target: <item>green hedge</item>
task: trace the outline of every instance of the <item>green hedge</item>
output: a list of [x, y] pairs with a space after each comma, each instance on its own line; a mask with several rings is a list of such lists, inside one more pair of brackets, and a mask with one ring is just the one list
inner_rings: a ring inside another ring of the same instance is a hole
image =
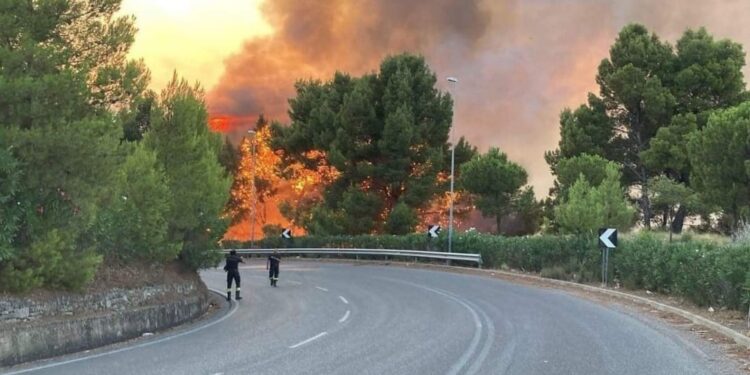
[[[645, 289], [684, 297], [701, 306], [727, 307], [733, 309], [746, 309], [750, 300], [750, 247], [746, 245], [721, 244], [699, 241], [669, 242], [647, 233], [621, 239], [619, 247], [610, 254], [610, 280], [631, 289]], [[507, 268], [538, 273], [542, 276], [579, 282], [595, 282], [600, 280], [601, 270], [601, 254], [595, 237], [564, 236], [505, 237], [473, 233], [454, 235], [453, 252], [481, 253], [486, 268]], [[258, 241], [257, 247], [271, 248], [294, 247], [324, 247], [381, 248], [447, 251], [447, 237], [444, 233], [437, 239], [429, 241], [427, 235], [416, 235], [400, 236], [308, 236], [296, 238], [290, 242], [274, 237]], [[223, 245], [227, 248], [238, 247], [249, 247], [247, 243], [228, 242]]]
[[622, 282], [625, 287], [633, 289], [644, 289], [682, 296], [701, 306], [727, 307], [734, 309], [746, 309], [750, 300], [750, 246], [737, 244], [718, 244], [694, 241], [669, 243], [649, 235], [642, 235], [630, 240], [622, 242], [622, 247], [614, 253], [612, 260], [616, 275]]

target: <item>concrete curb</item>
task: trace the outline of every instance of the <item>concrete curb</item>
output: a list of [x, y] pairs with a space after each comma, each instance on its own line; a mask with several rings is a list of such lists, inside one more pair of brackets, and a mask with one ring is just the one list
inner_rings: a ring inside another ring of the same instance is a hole
[[604, 288], [560, 280], [545, 278], [538, 276], [491, 269], [479, 269], [463, 267], [459, 267], [437, 266], [441, 268], [458, 268], [477, 272], [503, 275], [509, 277], [520, 278], [559, 286], [570, 287], [591, 292], [602, 294], [647, 305], [657, 310], [664, 312], [672, 313], [682, 317], [696, 324], [702, 325], [732, 340], [738, 344], [750, 348], [750, 337], [709, 319], [703, 317], [681, 309], [642, 297]]
[[575, 288], [583, 290], [607, 295], [636, 302], [647, 305], [659, 311], [671, 313], [678, 315], [696, 324], [702, 325], [728, 338], [732, 339], [735, 343], [750, 348], [750, 337], [709, 319], [703, 317], [681, 309], [642, 297], [604, 288], [596, 287], [588, 285], [559, 280], [543, 278], [538, 276], [521, 274], [506, 271], [496, 270], [481, 270], [482, 272], [499, 274], [511, 277], [518, 277], [540, 282], [556, 285]]
[[[14, 375], [19, 374], [52, 368], [68, 364], [106, 356], [139, 348], [143, 348], [197, 332], [222, 322], [236, 312], [237, 308], [236, 302], [226, 302], [224, 292], [216, 289], [208, 288], [208, 291], [217, 294], [212, 298], [216, 298], [217, 302], [227, 305], [223, 314], [218, 315], [218, 311], [206, 316], [198, 318], [192, 322], [182, 323], [179, 325], [168, 329], [157, 334], [162, 336], [139, 342], [137, 341], [129, 343], [125, 342], [116, 343], [111, 346], [106, 345], [102, 347], [91, 349], [97, 351], [91, 354], [75, 357], [71, 359], [52, 358], [48, 359], [50, 362], [33, 367], [23, 367], [29, 365], [29, 363], [19, 364], [19, 367], [14, 367], [15, 371], [7, 373], [7, 375]], [[4, 370], [11, 369], [12, 367], [0, 367], [0, 373]], [[177, 328], [177, 331], [171, 332], [169, 330]], [[183, 330], [180, 326], [185, 326], [188, 328]], [[121, 347], [113, 346], [123, 343]]]
[[140, 307], [136, 307], [120, 311], [109, 311], [89, 316], [80, 316], [41, 322], [21, 323], [0, 327], [0, 368], [12, 366], [23, 363], [97, 348], [139, 337], [145, 332], [156, 332], [189, 322], [205, 314], [208, 304], [209, 293], [205, 291], [165, 303], [156, 303]]

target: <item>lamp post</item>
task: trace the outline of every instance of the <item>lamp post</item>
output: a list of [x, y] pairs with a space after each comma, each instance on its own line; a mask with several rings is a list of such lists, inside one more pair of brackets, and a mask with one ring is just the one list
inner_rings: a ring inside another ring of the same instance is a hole
[[255, 145], [256, 137], [256, 131], [253, 129], [248, 130], [248, 134], [252, 137], [251, 142], [252, 168], [252, 195], [253, 203], [252, 210], [251, 229], [250, 233], [251, 243], [251, 248], [254, 248], [254, 233], [256, 217], [256, 212], [257, 192], [255, 183], [256, 163]]
[[[455, 143], [453, 140], [453, 131], [454, 127], [451, 121], [451, 127], [449, 139], [451, 142], [451, 161], [450, 184], [450, 195], [449, 218], [448, 245], [448, 252], [451, 253], [452, 251], [452, 244], [453, 222], [454, 198], [455, 160]], [[453, 86], [458, 83], [458, 79], [454, 77], [446, 77], [449, 84]]]

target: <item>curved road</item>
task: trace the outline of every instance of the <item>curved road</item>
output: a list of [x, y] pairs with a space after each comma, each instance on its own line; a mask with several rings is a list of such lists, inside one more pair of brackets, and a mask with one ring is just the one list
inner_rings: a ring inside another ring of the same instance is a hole
[[[253, 263], [241, 269], [244, 299], [232, 305], [227, 314], [208, 323], [129, 344], [92, 353], [75, 355], [7, 370], [11, 373], [48, 374], [202, 374], [529, 374], [723, 374], [735, 371], [718, 368], [716, 355], [708, 355], [683, 334], [650, 319], [599, 305], [558, 291], [521, 286], [493, 279], [435, 271], [390, 267], [284, 262], [278, 289], [269, 287], [263, 264]], [[208, 287], [224, 290], [224, 271], [210, 270], [202, 274]]]

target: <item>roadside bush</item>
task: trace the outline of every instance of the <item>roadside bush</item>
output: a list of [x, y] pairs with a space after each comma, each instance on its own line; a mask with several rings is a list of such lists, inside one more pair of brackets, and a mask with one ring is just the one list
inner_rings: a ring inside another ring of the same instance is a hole
[[389, 214], [385, 225], [387, 233], [401, 235], [412, 233], [415, 226], [416, 226], [418, 219], [413, 209], [403, 202], [399, 202], [394, 207]]
[[669, 293], [671, 284], [669, 277], [670, 270], [669, 257], [663, 256], [673, 251], [674, 246], [657, 238], [650, 234], [645, 234], [628, 241], [621, 241], [619, 248], [611, 252], [611, 262], [615, 267], [617, 277], [625, 287], [632, 289], [644, 289]]
[[[717, 241], [682, 240], [669, 243], [665, 237], [649, 233], [622, 237], [617, 249], [610, 252], [610, 278], [621, 282], [624, 287], [632, 289], [647, 289], [652, 291], [680, 296], [700, 306], [726, 307], [733, 309], [746, 309], [750, 301], [750, 246], [743, 243], [724, 243]], [[539, 273], [544, 277], [583, 282], [596, 282], [600, 280], [602, 251], [598, 248], [596, 236], [551, 236], [505, 237], [472, 232], [455, 234], [452, 250], [456, 252], [481, 253], [485, 268], [506, 268]], [[380, 248], [447, 251], [447, 237], [443, 232], [438, 239], [429, 240], [425, 234], [366, 236], [307, 236], [295, 238], [290, 246], [296, 247], [351, 248]], [[275, 237], [261, 240], [258, 246], [269, 248], [286, 247], [286, 243]], [[224, 243], [224, 247], [246, 247], [247, 243]]]
[[646, 289], [681, 296], [701, 306], [707, 305], [737, 309], [746, 308], [748, 301], [748, 269], [750, 269], [750, 246], [734, 244], [724, 245], [711, 242], [694, 241], [690, 242], [669, 242], [661, 240], [650, 234], [645, 234], [622, 242], [613, 259], [617, 277], [622, 280], [625, 287], [633, 289]]
[[26, 268], [25, 265], [24, 259], [19, 257], [15, 257], [4, 263], [4, 264], [0, 270], [0, 291], [12, 292], [13, 293], [23, 293], [41, 286], [43, 281], [39, 276], [35, 269]]
[[17, 234], [19, 224], [21, 220], [22, 210], [19, 208], [20, 204], [19, 195], [21, 188], [20, 184], [22, 172], [19, 163], [7, 149], [6, 151], [0, 143], [0, 269], [4, 262], [11, 258], [15, 252], [12, 246], [13, 240]]
[[733, 243], [739, 244], [750, 245], [750, 223], [742, 222], [738, 227], [732, 234], [731, 238]]
[[128, 156], [115, 177], [115, 191], [107, 208], [98, 216], [97, 235], [101, 251], [124, 260], [142, 260], [156, 262], [167, 262], [176, 258], [181, 249], [181, 243], [169, 240], [166, 215], [171, 209], [171, 199], [166, 176], [158, 162], [155, 153], [139, 145], [132, 154]]
[[95, 271], [103, 258], [92, 250], [78, 250], [75, 242], [71, 240], [69, 235], [58, 230], [52, 230], [44, 237], [32, 243], [29, 249], [13, 259], [4, 266], [0, 273], [0, 284], [5, 291], [22, 293], [38, 287], [54, 289], [79, 290], [94, 277]]
[[185, 265], [191, 269], [196, 270], [209, 267], [216, 267], [223, 258], [223, 254], [216, 250], [207, 250], [207, 247], [193, 245], [186, 243], [183, 247], [179, 258]]
[[[571, 279], [575, 273], [577, 278], [582, 274], [596, 274], [596, 268], [600, 261], [600, 253], [591, 237], [562, 236], [505, 237], [472, 232], [454, 235], [452, 248], [453, 252], [480, 253], [485, 267], [494, 268], [506, 267], [531, 272], [540, 272], [543, 267], [564, 264], [575, 264], [575, 267], [569, 266]], [[426, 234], [359, 236], [306, 236], [294, 238], [291, 243], [275, 236], [258, 241], [257, 246], [264, 248], [281, 248], [290, 246], [302, 248], [353, 248], [398, 249], [441, 251], [447, 251], [447, 235], [442, 232], [438, 239], [429, 239]], [[249, 242], [224, 241], [223, 248], [249, 248]]]
[[562, 280], [568, 280], [567, 273], [563, 268], [564, 267], [557, 265], [559, 266], [547, 267], [543, 268], [540, 273], [540, 277]]

